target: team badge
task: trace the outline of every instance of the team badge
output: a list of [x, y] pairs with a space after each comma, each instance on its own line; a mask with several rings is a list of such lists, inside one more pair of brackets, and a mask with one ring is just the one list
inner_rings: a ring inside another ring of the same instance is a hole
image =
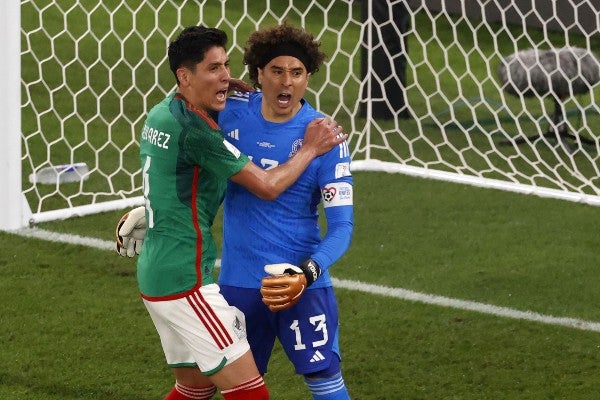
[[234, 331], [240, 340], [246, 337], [246, 331], [244, 323], [236, 316], [235, 320], [233, 322], [232, 326]]
[[303, 143], [303, 139], [301, 137], [300, 139], [296, 139], [292, 144], [291, 152], [289, 153], [289, 157], [291, 157], [297, 153], [300, 149], [301, 148]]

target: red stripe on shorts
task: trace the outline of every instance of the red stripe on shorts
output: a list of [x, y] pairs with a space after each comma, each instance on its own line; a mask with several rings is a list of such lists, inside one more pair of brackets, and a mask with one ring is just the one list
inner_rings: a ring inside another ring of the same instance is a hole
[[214, 311], [199, 292], [196, 292], [186, 297], [189, 303], [194, 310], [196, 314], [202, 322], [219, 348], [223, 349], [234, 343], [231, 337], [220, 320], [219, 320]]

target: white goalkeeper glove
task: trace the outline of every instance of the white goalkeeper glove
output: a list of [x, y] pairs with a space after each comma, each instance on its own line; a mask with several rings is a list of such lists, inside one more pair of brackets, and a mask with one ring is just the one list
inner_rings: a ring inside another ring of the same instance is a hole
[[115, 236], [117, 252], [122, 256], [133, 257], [141, 252], [146, 231], [145, 209], [143, 205], [130, 211], [122, 216], [117, 225], [115, 232]]
[[286, 263], [265, 265], [264, 270], [271, 275], [262, 279], [261, 288], [262, 302], [266, 304], [271, 311], [276, 312], [290, 308], [296, 304], [308, 286], [309, 286], [321, 275], [321, 270], [317, 263], [310, 259], [297, 266]]

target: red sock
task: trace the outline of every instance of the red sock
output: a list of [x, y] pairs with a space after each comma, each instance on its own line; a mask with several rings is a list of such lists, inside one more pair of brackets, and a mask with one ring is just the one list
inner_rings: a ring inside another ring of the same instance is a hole
[[230, 389], [220, 391], [225, 400], [269, 400], [269, 393], [262, 377], [260, 375], [250, 380]]
[[176, 383], [175, 387], [172, 390], [165, 398], [164, 400], [210, 400], [216, 391], [216, 386], [201, 387], [195, 388], [189, 387]]

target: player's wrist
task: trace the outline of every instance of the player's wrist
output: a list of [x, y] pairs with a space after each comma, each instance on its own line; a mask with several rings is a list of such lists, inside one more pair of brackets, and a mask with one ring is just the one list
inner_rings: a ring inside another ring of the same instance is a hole
[[317, 147], [309, 144], [306, 144], [302, 146], [298, 152], [298, 153], [302, 153], [306, 154], [309, 159], [312, 159], [316, 158], [319, 154]]
[[304, 274], [306, 278], [307, 283], [307, 287], [314, 283], [322, 273], [321, 269], [317, 263], [313, 260], [309, 258], [303, 262], [298, 266]]

